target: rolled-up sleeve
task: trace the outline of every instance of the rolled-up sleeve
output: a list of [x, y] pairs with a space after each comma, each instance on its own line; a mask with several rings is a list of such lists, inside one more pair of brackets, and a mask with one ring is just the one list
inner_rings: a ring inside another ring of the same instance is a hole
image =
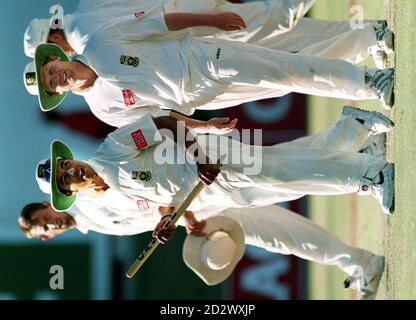
[[137, 6], [137, 9], [133, 9], [127, 15], [112, 19], [110, 21], [107, 27], [116, 31], [121, 39], [134, 41], [143, 40], [153, 36], [160, 35], [170, 31], [166, 25], [164, 5], [160, 3], [151, 7], [143, 7]]
[[112, 133], [106, 138], [105, 142], [110, 148], [121, 145], [130, 149], [134, 149], [140, 151], [145, 149], [149, 147], [162, 141], [162, 137], [157, 128], [150, 114], [145, 114], [139, 119], [129, 124], [119, 128]]

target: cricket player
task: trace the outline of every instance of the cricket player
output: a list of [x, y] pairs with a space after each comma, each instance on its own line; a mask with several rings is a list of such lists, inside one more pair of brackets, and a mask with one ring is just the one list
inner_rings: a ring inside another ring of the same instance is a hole
[[[231, 40], [255, 43], [258, 39], [268, 38], [268, 43], [273, 43], [276, 36], [292, 29], [300, 18], [304, 16], [316, 0], [274, 0], [237, 4], [222, 0], [165, 0], [161, 1], [147, 0], [129, 0], [99, 1], [81, 1], [77, 9], [71, 14], [65, 15], [64, 19], [58, 23], [49, 19], [33, 19], [27, 28], [24, 35], [24, 49], [27, 56], [33, 58], [37, 45], [44, 43], [54, 43], [62, 47], [67, 54], [82, 54], [90, 34], [104, 24], [108, 24], [109, 20], [131, 15], [140, 16], [144, 10], [156, 4], [163, 4], [166, 13], [188, 12], [208, 14], [213, 14], [210, 24], [185, 30], [195, 36], [218, 36]], [[247, 24], [247, 28], [243, 30], [237, 25], [227, 31], [217, 28], [216, 16], [221, 19], [221, 13], [234, 12], [243, 17]], [[170, 38], [183, 36], [184, 31], [171, 31], [170, 33], [163, 36]]]
[[[246, 243], [258, 246], [274, 252], [296, 255], [303, 258], [322, 263], [336, 265], [349, 274], [359, 279], [358, 265], [364, 269], [367, 282], [365, 288], [358, 285], [358, 289], [362, 291], [362, 297], [374, 297], [382, 271], [383, 259], [364, 252], [355, 254], [350, 254], [341, 255], [339, 250], [351, 250], [325, 234], [320, 234], [320, 229], [313, 227], [309, 221], [298, 221], [285, 213], [284, 215], [288, 225], [280, 224], [281, 219], [272, 221], [276, 210], [267, 208], [267, 212], [274, 211], [269, 214], [260, 214], [263, 210], [245, 209], [227, 210], [227, 216], [239, 222], [242, 226], [246, 236]], [[322, 133], [300, 139], [284, 144], [287, 148], [308, 147], [312, 150], [318, 147], [338, 149], [353, 152], [360, 150], [367, 143], [368, 137], [377, 136], [391, 125], [385, 118], [374, 113], [366, 112], [351, 108], [345, 108], [342, 118], [338, 123]], [[134, 225], [134, 232], [139, 233], [139, 226], [143, 228], [140, 232], [151, 230], [158, 221], [157, 216], [146, 214], [145, 220], [142, 209], [140, 215], [132, 213], [127, 215], [125, 210], [115, 211], [109, 207], [103, 208], [93, 207], [103, 205], [102, 198], [98, 197], [85, 197], [86, 194], [80, 193], [76, 206], [83, 208], [83, 212], [95, 212], [90, 217], [94, 226], [103, 221], [104, 231], [114, 225], [114, 229], [133, 230], [128, 227]], [[187, 216], [188, 231], [198, 234], [204, 226], [204, 221], [198, 221], [191, 216]], [[222, 210], [211, 206], [197, 213], [198, 219], [204, 219]], [[42, 176], [36, 178], [43, 191], [50, 193], [50, 186]], [[322, 250], [309, 250], [307, 246], [302, 245], [303, 241], [298, 239], [305, 239], [304, 242], [319, 243]], [[172, 234], [158, 234], [156, 231], [155, 235], [162, 243], [169, 238]], [[52, 220], [51, 224], [71, 225], [60, 220]], [[169, 214], [169, 208], [159, 208], [159, 213]], [[146, 172], [141, 179], [148, 180], [150, 172]], [[131, 234], [117, 231], [110, 234]], [[366, 186], [362, 185], [363, 190], [368, 190]], [[256, 212], [256, 215], [250, 215], [249, 212]], [[48, 226], [44, 229], [56, 229]], [[215, 205], [223, 202], [215, 201]], [[61, 229], [53, 231], [60, 233]], [[50, 170], [42, 171], [47, 174]], [[51, 181], [50, 175], [46, 180]], [[137, 205], [142, 205], [141, 200]], [[352, 277], [350, 283], [354, 282]], [[93, 230], [97, 230], [97, 226]]]
[[[311, 19], [303, 17], [316, 0], [288, 1], [278, 0], [262, 1], [237, 4], [222, 0], [208, 0], [204, 1], [184, 0], [173, 1], [165, 0], [165, 13], [182, 12], [189, 12], [211, 14], [220, 14], [228, 12], [235, 12], [244, 19], [247, 27], [239, 30], [227, 31], [214, 27], [195, 27], [180, 31], [172, 31], [164, 35], [167, 38], [180, 37], [184, 32], [188, 32], [195, 36], [204, 36], [255, 44], [277, 50], [333, 58], [343, 59], [354, 64], [361, 62], [371, 54], [378, 69], [386, 69], [387, 54], [393, 53], [393, 34], [387, 27], [387, 22], [371, 21], [353, 29], [349, 22]], [[140, 12], [138, 6], [149, 6], [148, 1], [136, 1], [121, 0], [117, 1], [82, 1], [76, 11], [70, 15], [66, 15], [59, 28], [54, 24], [52, 29], [49, 19], [33, 19], [26, 30], [24, 37], [24, 46], [26, 55], [33, 58], [36, 47], [40, 44], [48, 42], [58, 44], [69, 56], [75, 53], [82, 54], [90, 34], [102, 24], [108, 22], [108, 17], [114, 18]]]
[[[394, 209], [394, 166], [381, 159], [366, 154], [346, 152], [325, 145], [326, 138], [316, 139], [315, 145], [307, 148], [284, 144], [270, 147], [251, 146], [219, 136], [205, 135], [198, 138], [199, 145], [194, 139], [178, 139], [179, 133], [176, 120], [171, 117], [153, 118], [148, 114], [134, 123], [118, 129], [110, 134], [91, 159], [86, 162], [73, 160], [72, 153], [61, 141], [52, 142], [52, 154], [49, 160], [39, 163], [36, 179], [52, 183], [52, 204], [56, 210], [67, 210], [75, 201], [78, 192], [90, 197], [89, 204], [95, 200], [111, 211], [126, 217], [140, 215], [145, 220], [159, 214], [160, 207], [176, 207], [199, 179], [208, 185], [190, 206], [189, 211], [206, 210], [218, 203], [227, 208], [237, 208], [261, 206], [297, 199], [307, 194], [324, 195], [358, 192], [375, 196], [385, 213], [392, 213]], [[370, 134], [378, 134], [391, 130], [392, 124], [385, 116], [346, 107], [339, 122], [332, 131], [342, 131], [341, 139], [346, 139], [348, 133], [362, 140], [360, 147]], [[223, 158], [223, 165], [221, 170], [210, 162], [210, 158]], [[246, 160], [248, 155], [252, 155], [250, 165]], [[168, 129], [171, 133], [166, 132], [161, 129]], [[163, 140], [160, 133], [164, 134]]]
[[[256, 246], [272, 252], [288, 255], [292, 254], [300, 258], [326, 265], [335, 265], [350, 276], [354, 274], [356, 270], [364, 270], [364, 275], [368, 285], [356, 288], [360, 294], [360, 298], [371, 299], [375, 297], [384, 266], [384, 258], [373, 254], [369, 251], [348, 245], [336, 236], [307, 219], [294, 212], [278, 206], [271, 205], [261, 208], [227, 209], [217, 214], [230, 218], [239, 223], [243, 230], [246, 244]], [[121, 236], [132, 235], [152, 230], [143, 230], [140, 219], [132, 217], [128, 219], [115, 216], [107, 211], [89, 212], [81, 212], [75, 204], [68, 212], [56, 212], [48, 201], [40, 203], [32, 203], [25, 206], [22, 210], [18, 220], [22, 232], [30, 239], [37, 238], [47, 240], [72, 229], [76, 229], [85, 235], [89, 230], [110, 235]], [[188, 234], [201, 234], [205, 225], [204, 221], [198, 221], [193, 215], [188, 212], [187, 219], [180, 221], [180, 225], [185, 225]], [[160, 235], [168, 240], [172, 235], [172, 229], [168, 229]]]
[[[28, 92], [38, 95], [42, 110], [47, 111], [59, 105], [68, 91], [83, 95], [95, 116], [107, 123], [117, 127], [148, 112], [157, 115], [161, 107], [189, 115], [196, 109], [212, 109], [228, 107], [255, 100], [280, 96], [293, 91], [309, 94], [357, 100], [380, 98], [385, 105], [393, 104], [394, 69], [362, 71], [346, 61], [281, 52], [249, 44], [213, 39], [193, 39], [186, 36], [178, 40], [150, 40], [154, 34], [189, 27], [198, 23], [200, 15], [188, 14], [174, 15], [164, 14], [161, 7], [156, 6], [145, 16], [141, 17], [140, 23], [131, 24], [130, 18], [120, 22], [120, 27], [112, 25], [107, 32], [96, 31], [91, 37], [82, 56], [78, 56], [71, 62], [59, 47], [47, 44], [40, 45], [36, 51], [35, 66], [29, 64], [24, 71], [24, 80]], [[134, 29], [140, 25], [141, 34], [131, 31], [137, 39], [131, 42], [117, 41], [120, 28], [125, 32], [129, 25]]]

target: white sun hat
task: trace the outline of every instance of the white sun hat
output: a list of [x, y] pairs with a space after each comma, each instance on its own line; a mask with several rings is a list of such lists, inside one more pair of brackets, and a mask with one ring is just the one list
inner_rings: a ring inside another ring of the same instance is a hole
[[203, 231], [208, 235], [205, 237], [188, 235], [184, 242], [183, 251], [183, 258], [187, 266], [191, 269], [208, 285], [215, 285], [225, 280], [232, 272], [237, 264], [243, 256], [245, 251], [244, 234], [240, 225], [232, 219], [220, 216], [206, 219], [207, 223]]
[[50, 31], [50, 23], [49, 19], [40, 19], [34, 18], [30, 23], [25, 32], [24, 37], [24, 49], [26, 56], [31, 57], [29, 58], [34, 58], [36, 49], [39, 44], [47, 43], [47, 41]]

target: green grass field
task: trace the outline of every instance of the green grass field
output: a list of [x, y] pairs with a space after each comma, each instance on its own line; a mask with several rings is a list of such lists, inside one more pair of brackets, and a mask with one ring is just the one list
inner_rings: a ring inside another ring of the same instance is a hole
[[[416, 274], [414, 266], [416, 262], [415, 240], [416, 236], [416, 202], [414, 176], [416, 165], [416, 154], [412, 147], [415, 134], [416, 109], [413, 105], [416, 97], [416, 90], [412, 88], [415, 78], [412, 67], [416, 65], [416, 55], [412, 50], [413, 44], [416, 44], [416, 33], [412, 30], [416, 19], [416, 0], [359, 0], [355, 1], [331, 0], [318, 0], [312, 11], [312, 18], [345, 20], [350, 17], [349, 8], [353, 5], [359, 5], [363, 7], [366, 19], [387, 19], [396, 36], [396, 53], [389, 63], [396, 68], [396, 104], [393, 110], [386, 113], [396, 122], [396, 128], [388, 137], [388, 160], [396, 162], [396, 212], [391, 218], [381, 213], [375, 200], [369, 197], [360, 197], [355, 195], [338, 197], [309, 197], [310, 218], [331, 231], [348, 243], [387, 257], [387, 266], [379, 290], [377, 299], [416, 299]], [[352, 299], [356, 296], [350, 291], [344, 291], [342, 283], [346, 276], [335, 267], [328, 267], [310, 263], [309, 270], [308, 297], [312, 299]], [[309, 98], [309, 133], [318, 132], [337, 120], [343, 105], [351, 102], [332, 99], [316, 98]], [[367, 109], [380, 111], [383, 107], [377, 102], [355, 104]]]

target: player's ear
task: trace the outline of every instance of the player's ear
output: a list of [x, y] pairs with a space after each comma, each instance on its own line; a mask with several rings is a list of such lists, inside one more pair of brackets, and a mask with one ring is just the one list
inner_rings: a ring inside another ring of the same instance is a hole
[[42, 204], [44, 207], [50, 207], [51, 206], [50, 202], [46, 201], [43, 201]]
[[68, 196], [72, 196], [73, 192], [71, 191], [66, 191], [65, 195]]

